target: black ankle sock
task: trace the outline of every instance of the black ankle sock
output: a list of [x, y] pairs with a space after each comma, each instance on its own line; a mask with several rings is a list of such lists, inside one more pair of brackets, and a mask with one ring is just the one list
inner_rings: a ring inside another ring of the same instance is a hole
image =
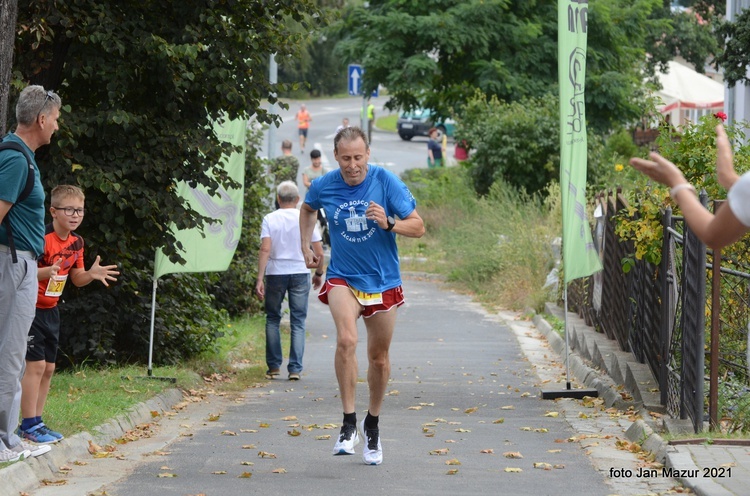
[[373, 416], [368, 412], [364, 422], [366, 428], [371, 429], [377, 429], [378, 427], [379, 416]]
[[351, 412], [353, 413], [344, 413], [343, 423], [345, 424], [356, 425], [357, 422], [356, 417], [356, 412]]

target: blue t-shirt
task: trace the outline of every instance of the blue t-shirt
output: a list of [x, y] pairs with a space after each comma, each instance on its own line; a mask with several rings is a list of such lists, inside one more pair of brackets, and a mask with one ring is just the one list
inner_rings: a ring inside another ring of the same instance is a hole
[[366, 218], [364, 214], [371, 200], [384, 207], [386, 214], [404, 219], [416, 209], [416, 201], [407, 187], [394, 173], [370, 164], [364, 181], [357, 186], [350, 186], [343, 180], [340, 170], [334, 170], [313, 181], [304, 202], [315, 210], [323, 208], [327, 217], [331, 241], [331, 259], [327, 272], [327, 278], [341, 278], [356, 289], [369, 293], [378, 293], [400, 286], [401, 281], [395, 233], [384, 230], [373, 221]]
[[[0, 153], [0, 199], [15, 205], [9, 210], [8, 217], [12, 227], [14, 243], [17, 250], [33, 252], [37, 256], [41, 255], [44, 251], [45, 226], [44, 221], [44, 205], [45, 195], [34, 153], [15, 133], [9, 133], [4, 140], [18, 142], [25, 148], [32, 161], [35, 176], [33, 189], [28, 197], [22, 202], [15, 204], [18, 198], [26, 184], [28, 167], [26, 157], [14, 150], [5, 150]], [[0, 244], [9, 245], [5, 226], [0, 223]]]

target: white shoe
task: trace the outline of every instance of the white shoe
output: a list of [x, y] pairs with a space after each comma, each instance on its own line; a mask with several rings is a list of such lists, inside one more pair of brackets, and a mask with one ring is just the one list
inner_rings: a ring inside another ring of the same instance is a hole
[[354, 448], [359, 442], [359, 437], [356, 426], [351, 424], [343, 424], [340, 433], [339, 437], [334, 446], [333, 451], [333, 455], [351, 455], [355, 454]]
[[47, 453], [51, 450], [51, 446], [48, 444], [34, 444], [26, 442], [22, 440], [19, 444], [10, 449], [19, 453], [29, 451], [31, 457], [37, 457]]
[[365, 425], [365, 420], [363, 419], [360, 424], [362, 435], [365, 441], [365, 445], [363, 449], [363, 460], [366, 465], [378, 465], [382, 463], [383, 459], [382, 447], [379, 435], [379, 429], [374, 429], [366, 430]]
[[17, 450], [5, 448], [7, 449], [0, 450], [0, 463], [9, 463], [18, 461], [22, 459], [25, 459], [31, 456], [31, 452], [27, 450], [15, 451]]

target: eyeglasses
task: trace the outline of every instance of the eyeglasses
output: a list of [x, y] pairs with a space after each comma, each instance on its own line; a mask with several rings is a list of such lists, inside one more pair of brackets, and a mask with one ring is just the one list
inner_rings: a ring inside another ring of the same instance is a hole
[[82, 216], [86, 213], [84, 208], [62, 207], [53, 207], [55, 206], [51, 207], [57, 210], [63, 211], [66, 215], [71, 217], [75, 215]]
[[52, 90], [48, 90], [46, 93], [45, 99], [37, 114], [36, 119], [38, 119], [48, 100], [53, 97], [54, 93]]

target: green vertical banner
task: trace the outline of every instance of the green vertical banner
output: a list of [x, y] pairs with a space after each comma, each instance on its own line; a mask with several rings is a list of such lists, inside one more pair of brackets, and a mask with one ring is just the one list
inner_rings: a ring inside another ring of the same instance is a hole
[[241, 152], [235, 152], [222, 158], [222, 165], [232, 179], [243, 186], [237, 189], [229, 189], [219, 188], [214, 196], [210, 195], [204, 187], [191, 188], [184, 180], [178, 184], [178, 194], [195, 210], [215, 221], [203, 227], [203, 231], [195, 228], [175, 232], [176, 240], [182, 243], [184, 251], [181, 255], [187, 260], [184, 265], [172, 263], [159, 247], [156, 252], [154, 268], [154, 280], [168, 273], [204, 272], [225, 271], [230, 264], [240, 238], [243, 207], [245, 159], [244, 155], [245, 145], [246, 121], [241, 119], [220, 123], [215, 123], [213, 129], [220, 140], [242, 147]]
[[561, 144], [560, 179], [562, 195], [563, 225], [563, 254], [564, 282], [587, 276], [601, 269], [601, 264], [593, 242], [586, 214], [587, 138], [585, 112], [585, 81], [587, 44], [588, 0], [558, 0], [558, 42], [560, 105], [560, 136]]

